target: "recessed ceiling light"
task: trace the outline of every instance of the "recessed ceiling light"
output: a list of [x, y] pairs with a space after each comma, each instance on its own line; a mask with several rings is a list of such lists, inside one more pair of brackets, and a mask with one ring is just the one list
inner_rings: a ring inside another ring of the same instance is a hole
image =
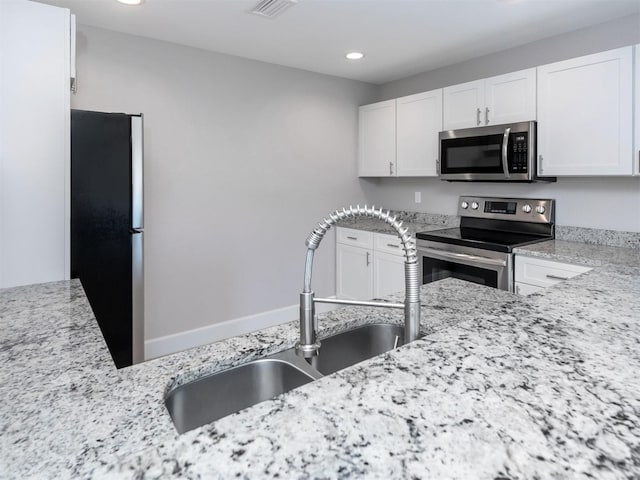
[[139, 5], [143, 3], [145, 1], [143, 0], [116, 0], [120, 3], [127, 5]]
[[361, 52], [353, 51], [354, 52], [349, 52], [345, 54], [345, 58], [349, 59], [350, 60], [358, 60], [364, 58], [365, 55]]

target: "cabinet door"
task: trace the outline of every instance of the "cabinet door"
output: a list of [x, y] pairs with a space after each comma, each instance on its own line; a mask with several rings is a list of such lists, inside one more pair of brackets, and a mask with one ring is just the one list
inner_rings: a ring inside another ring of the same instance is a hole
[[533, 258], [521, 255], [516, 255], [515, 260], [515, 269], [514, 276], [515, 282], [525, 283], [529, 285], [544, 287], [552, 286], [586, 272], [592, 269], [586, 266], [569, 264], [538, 258]]
[[529, 69], [489, 78], [485, 80], [485, 108], [483, 114], [484, 124], [491, 125], [529, 121], [536, 119], [536, 68]]
[[443, 89], [443, 129], [448, 130], [462, 128], [476, 127], [483, 124], [482, 110], [484, 107], [484, 79], [448, 87]]
[[373, 265], [372, 250], [355, 247], [348, 245], [336, 244], [336, 296], [340, 299], [365, 300], [373, 298]]
[[70, 129], [70, 14], [69, 10], [36, 2], [0, 1], [0, 163], [0, 288], [69, 279], [69, 213]]
[[336, 227], [336, 239], [337, 243], [367, 249], [372, 249], [374, 245], [374, 235], [372, 232], [342, 227]]
[[374, 298], [380, 298], [395, 292], [404, 291], [405, 286], [404, 271], [404, 258], [400, 255], [374, 251]]
[[543, 287], [535, 286], [524, 283], [519, 282], [515, 282], [515, 293], [519, 295], [526, 296], [537, 293], [542, 293], [546, 289]]
[[391, 100], [359, 107], [359, 131], [358, 172], [359, 176], [390, 176], [395, 175], [396, 147], [396, 100]]
[[397, 176], [437, 176], [438, 142], [438, 134], [442, 129], [442, 89], [432, 91], [404, 97], [397, 99], [396, 108], [397, 121], [396, 125], [397, 135]]
[[538, 67], [538, 174], [548, 176], [631, 175], [633, 158], [632, 151], [632, 46], [613, 50]]

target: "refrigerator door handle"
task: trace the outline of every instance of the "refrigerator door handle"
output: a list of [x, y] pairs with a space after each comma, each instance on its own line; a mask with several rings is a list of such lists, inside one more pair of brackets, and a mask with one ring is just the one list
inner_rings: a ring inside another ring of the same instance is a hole
[[144, 227], [144, 210], [143, 205], [144, 201], [143, 174], [143, 122], [142, 115], [133, 115], [131, 118], [131, 147], [132, 163], [131, 167], [132, 183], [132, 227], [135, 229]]
[[144, 345], [144, 247], [144, 232], [140, 230], [136, 230], [132, 229], [131, 241], [132, 277], [132, 364], [143, 362], [145, 360]]

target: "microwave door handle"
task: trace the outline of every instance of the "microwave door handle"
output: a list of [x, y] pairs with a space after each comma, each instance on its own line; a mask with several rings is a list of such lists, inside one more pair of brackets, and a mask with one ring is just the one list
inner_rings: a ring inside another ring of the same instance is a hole
[[504, 132], [502, 146], [502, 162], [503, 172], [506, 179], [510, 178], [510, 175], [508, 167], [508, 144], [510, 132], [511, 128], [506, 128]]
[[423, 254], [426, 256], [430, 256], [437, 259], [448, 261], [457, 261], [475, 266], [485, 265], [490, 266], [506, 267], [507, 263], [506, 260], [485, 257], [460, 253], [451, 252], [427, 247], [419, 247], [418, 250], [419, 254]]

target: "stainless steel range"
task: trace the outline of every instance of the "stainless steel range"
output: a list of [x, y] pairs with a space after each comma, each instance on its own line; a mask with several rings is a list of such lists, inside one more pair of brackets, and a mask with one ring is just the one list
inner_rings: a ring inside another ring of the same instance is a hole
[[514, 290], [513, 257], [513, 248], [554, 239], [555, 201], [550, 199], [474, 197], [464, 196], [459, 199], [458, 213], [461, 218], [460, 227], [417, 233], [417, 247], [423, 284], [446, 278], [452, 277], [509, 291]]

